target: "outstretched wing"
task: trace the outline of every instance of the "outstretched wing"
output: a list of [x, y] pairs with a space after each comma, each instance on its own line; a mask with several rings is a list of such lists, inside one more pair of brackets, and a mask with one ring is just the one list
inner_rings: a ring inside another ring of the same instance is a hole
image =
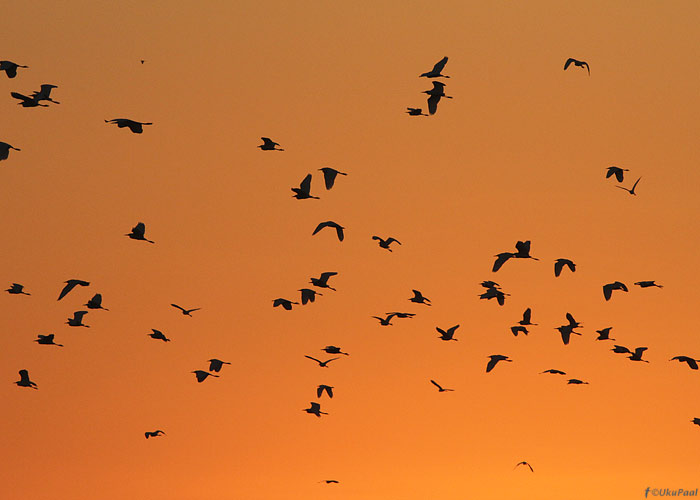
[[507, 260], [514, 256], [513, 255], [513, 254], [509, 252], [504, 252], [506, 253], [501, 253], [497, 255], [497, 258], [493, 265], [492, 272], [497, 272]]
[[448, 59], [447, 55], [445, 57], [435, 64], [433, 68], [432, 73], [439, 74], [444, 68], [448, 60]]
[[307, 355], [304, 356], [307, 358], [313, 360], [320, 364], [322, 363], [321, 361], [317, 359]]
[[427, 103], [430, 116], [435, 114], [437, 110], [437, 106], [439, 102], [441, 97], [438, 95], [432, 95], [428, 98]]
[[302, 181], [300, 184], [300, 188], [302, 191], [308, 195], [310, 192], [312, 174], [308, 174]]
[[442, 391], [443, 389], [440, 385], [433, 380], [431, 378], [430, 382], [440, 390]]
[[566, 70], [572, 63], [576, 62], [576, 60], [572, 58], [568, 58], [566, 62], [565, 61], [564, 70]]

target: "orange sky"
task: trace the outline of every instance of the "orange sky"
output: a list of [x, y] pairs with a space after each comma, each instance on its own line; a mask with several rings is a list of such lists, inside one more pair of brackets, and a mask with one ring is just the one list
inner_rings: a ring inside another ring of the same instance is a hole
[[[0, 497], [7, 500], [228, 499], [574, 500], [643, 498], [645, 488], [700, 488], [700, 429], [689, 422], [700, 415], [698, 372], [669, 359], [680, 354], [700, 358], [700, 341], [694, 329], [698, 281], [698, 134], [700, 67], [694, 63], [700, 42], [698, 2], [417, 2], [209, 2], [15, 2], [5, 8], [1, 59], [28, 65], [13, 80], [0, 73], [2, 126], [0, 140], [21, 149], [2, 162], [2, 289], [21, 282], [32, 296], [1, 294], [4, 337], [1, 346]], [[447, 54], [447, 94], [432, 117], [408, 117], [406, 106], [425, 108], [429, 79], [417, 77]], [[326, 270], [339, 273], [315, 303], [285, 311], [271, 306], [277, 296], [299, 301], [299, 289]], [[31, 93], [45, 82], [57, 85], [49, 108], [21, 108], [9, 92]], [[531, 240], [533, 260], [512, 260], [492, 274], [495, 253], [513, 251], [517, 240]], [[84, 319], [90, 329], [69, 327], [64, 321], [97, 292], [109, 311], [90, 311]], [[634, 198], [603, 177], [610, 164], [627, 168], [625, 186], [642, 176]], [[509, 295], [504, 306], [477, 298], [484, 280], [495, 279]], [[230, 362], [217, 377], [198, 384], [190, 371], [206, 368], [212, 356]], [[570, 311], [584, 326], [565, 347], [556, 330]], [[139, 136], [103, 122], [112, 117], [154, 122]], [[337, 345], [351, 354], [321, 369], [303, 355], [326, 359], [325, 345]], [[609, 351], [613, 344], [649, 347], [641, 364]], [[528, 306], [534, 311], [529, 337], [514, 337], [509, 331]], [[382, 328], [372, 316], [391, 311], [414, 312], [416, 316]], [[315, 200], [294, 200], [291, 191], [310, 172]], [[327, 192], [318, 169], [325, 165], [347, 173]], [[317, 223], [332, 219], [347, 228], [342, 244], [329, 228], [312, 237]], [[618, 279], [630, 288], [605, 302], [600, 287]], [[123, 236], [141, 220], [153, 245]], [[554, 278], [553, 261], [570, 257], [579, 267]], [[65, 280], [75, 278], [91, 282], [56, 301]], [[38, 391], [14, 386], [19, 369], [27, 369]], [[458, 325], [457, 342], [441, 342], [435, 329]], [[487, 355], [504, 354], [513, 360], [485, 373]], [[374, 234], [402, 241], [389, 253], [370, 239]], [[260, 151], [260, 136], [273, 137], [285, 152]], [[414, 287], [432, 300], [432, 308], [407, 301]], [[568, 56], [588, 61], [592, 71], [562, 67]], [[39, 334], [54, 333], [62, 348], [32, 342]], [[314, 397], [321, 382], [335, 387], [334, 399]], [[595, 330], [609, 326], [615, 342], [595, 341]], [[321, 401], [322, 419], [302, 412], [311, 401]], [[201, 310], [186, 318], [170, 306], [172, 302]], [[639, 289], [632, 282], [654, 279], [665, 288]], [[152, 327], [165, 332], [171, 343], [148, 339]], [[163, 429], [168, 435], [145, 441], [145, 430]], [[456, 391], [438, 394], [430, 378]], [[541, 375], [549, 367], [564, 370], [568, 376]], [[513, 466], [525, 459], [536, 472]], [[590, 385], [565, 385], [574, 376]]]

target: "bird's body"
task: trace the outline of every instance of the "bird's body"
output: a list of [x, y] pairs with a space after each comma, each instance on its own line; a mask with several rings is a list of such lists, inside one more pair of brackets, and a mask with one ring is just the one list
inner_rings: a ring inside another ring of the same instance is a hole
[[52, 89], [57, 88], [57, 85], [47, 84], [42, 84], [39, 91], [35, 91], [32, 96], [36, 101], [40, 101], [45, 100], [56, 104], [60, 104], [60, 102], [54, 100], [50, 96]]
[[0, 71], [5, 71], [8, 78], [15, 78], [17, 74], [17, 68], [28, 68], [28, 66], [20, 65], [11, 61], [6, 60], [2, 60], [0, 63]]
[[61, 291], [57, 300], [59, 301], [78, 285], [83, 286], [89, 286], [90, 282], [85, 281], [76, 279], [70, 279], [65, 282], [66, 284]]
[[161, 340], [165, 342], [169, 342], [171, 340], [165, 336], [161, 331], [154, 329], [152, 329], [152, 333], [148, 334], [147, 335], [154, 339], [159, 340]]
[[583, 61], [580, 61], [573, 58], [568, 58], [566, 62], [565, 61], [564, 70], [565, 70], [573, 63], [575, 67], [577, 67], [586, 68], [588, 72], [589, 77], [590, 75], [590, 68], [587, 62]]
[[378, 236], [375, 235], [371, 237], [374, 240], [378, 240], [379, 244], [380, 247], [386, 249], [391, 252], [392, 251], [390, 247], [391, 243], [395, 242], [401, 245], [401, 242], [392, 237], [390, 237], [385, 240]]
[[197, 382], [199, 383], [203, 382], [206, 378], [210, 376], [215, 377], [219, 377], [219, 375], [216, 375], [203, 370], [196, 370], [191, 372], [192, 374], [193, 372], [196, 376]]
[[407, 107], [407, 109], [406, 113], [410, 115], [411, 116], [430, 116], [422, 112], [422, 108], [415, 108]]
[[58, 344], [54, 342], [55, 335], [53, 334], [41, 335], [43, 334], [38, 334], [38, 338], [34, 340], [36, 342], [41, 345], [55, 345], [60, 347], [64, 347], [63, 346], [62, 344]]
[[333, 397], [333, 388], [334, 387], [323, 384], [322, 384], [317, 387], [317, 397], [320, 399], [325, 391], [330, 399], [334, 398]]
[[226, 362], [215, 358], [211, 358], [213, 359], [208, 360], [210, 364], [209, 369], [210, 372], [220, 372], [224, 364], [231, 364], [230, 362]]
[[28, 370], [24, 369], [19, 370], [20, 380], [15, 382], [15, 384], [21, 387], [29, 387], [34, 389], [38, 389], [37, 384], [30, 380], [29, 377]]
[[430, 381], [433, 385], [437, 387], [439, 392], [445, 392], [454, 391], [454, 389], [444, 388], [441, 386], [435, 381], [431, 379]]
[[328, 345], [330, 346], [326, 346], [321, 350], [323, 351], [330, 354], [340, 354], [348, 356], [349, 354], [345, 352], [342, 352], [341, 348], [336, 346]]
[[148, 439], [151, 437], [158, 437], [162, 435], [165, 435], [165, 432], [161, 430], [156, 430], [154, 431], [146, 431], [145, 434], [145, 438]]
[[642, 357], [643, 353], [649, 348], [645, 347], [638, 347], [633, 351], [632, 351], [624, 346], [614, 345], [614, 348], [611, 350], [615, 353], [622, 354], [629, 354], [631, 355], [627, 358], [633, 361], [637, 361], [648, 362], [647, 360], [643, 360]]
[[303, 306], [309, 302], [312, 302], [312, 304], [315, 300], [316, 295], [323, 295], [312, 289], [304, 288], [299, 290], [297, 290], [301, 292], [301, 302]]
[[676, 356], [672, 358], [671, 357], [671, 361], [676, 360], [680, 362], [684, 362], [688, 364], [689, 367], [693, 370], [698, 370], [698, 361], [700, 361], [690, 357], [686, 356]]
[[450, 340], [458, 341], [454, 337], [456, 330], [460, 326], [459, 324], [444, 330], [439, 327], [435, 327], [439, 334], [440, 332], [440, 336], [439, 338], [444, 341], [452, 341]]
[[493, 370], [493, 369], [496, 365], [498, 362], [503, 361], [511, 362], [513, 361], [507, 357], [509, 356], [501, 355], [491, 355], [487, 357], [491, 358], [487, 364], [486, 371], [487, 373]]
[[276, 307], [281, 306], [286, 310], [292, 310], [292, 306], [293, 304], [297, 304], [298, 306], [298, 302], [294, 302], [283, 298], [278, 298], [273, 300], [273, 307]]
[[79, 327], [90, 327], [82, 323], [84, 315], [88, 313], [88, 311], [77, 311], [73, 313], [73, 317], [68, 319], [66, 323], [70, 326]]
[[109, 310], [103, 307], [102, 306], [102, 298], [101, 294], [98, 293], [93, 296], [86, 304], [83, 304], [89, 309], [98, 309]]
[[24, 291], [24, 286], [21, 284], [16, 283], [12, 283], [11, 287], [5, 290], [6, 291], [10, 294], [19, 294], [30, 295], [30, 294]]
[[316, 235], [318, 232], [327, 227], [332, 227], [336, 229], [338, 240], [342, 242], [344, 238], [344, 234], [343, 230], [346, 228], [332, 221], [324, 221], [326, 222], [319, 223], [314, 231], [313, 231], [312, 235]]
[[391, 319], [396, 315], [392, 314], [388, 314], [387, 316], [383, 318], [378, 316], [372, 316], [372, 318], [374, 318], [380, 321], [380, 325], [383, 326], [392, 326]]
[[536, 260], [540, 260], [530, 255], [531, 240], [527, 240], [525, 241], [517, 241], [515, 246], [517, 251], [513, 256], [515, 258], [526, 258]]
[[537, 324], [532, 323], [531, 320], [531, 316], [532, 312], [531, 308], [527, 308], [524, 312], [523, 315], [523, 319], [519, 321], [519, 325], [527, 326], [529, 325], [533, 326], [537, 326]]
[[577, 328], [582, 327], [582, 324], [574, 319], [573, 315], [571, 313], [567, 312], [566, 314], [566, 318], [569, 323], [567, 324], [572, 328]]
[[145, 224], [141, 222], [138, 222], [137, 225], [132, 228], [131, 232], [126, 234], [130, 239], [138, 240], [142, 241], [146, 241], [150, 243], [154, 243], [154, 241], [149, 240], [145, 238]]
[[598, 340], [616, 340], [609, 337], [612, 327], [607, 327], [600, 330], [596, 330], [596, 332], [600, 335], [595, 339]]
[[264, 151], [284, 151], [284, 149], [275, 147], [280, 145], [279, 144], [266, 137], [261, 137], [261, 141], [262, 139], [264, 143], [258, 146], [257, 147]]
[[610, 178], [614, 175], [617, 181], [619, 182], [623, 182], [624, 178], [624, 172], [629, 170], [627, 169], [623, 169], [619, 167], [615, 166], [611, 166], [607, 168], [606, 178]]
[[328, 367], [328, 363], [329, 363], [334, 360], [341, 359], [339, 358], [332, 358], [325, 361], [321, 361], [313, 357], [306, 355], [305, 356], [305, 357], [314, 361], [318, 363], [320, 368], [321, 367]]
[[446, 56], [436, 63], [430, 71], [421, 74], [419, 77], [436, 78], [440, 77], [445, 78], [450, 78], [449, 76], [441, 74], [441, 73], [445, 66], [448, 60], [448, 56]]
[[625, 284], [616, 280], [615, 282], [607, 284], [603, 286], [603, 292], [605, 300], [609, 301], [611, 297], [614, 290], [621, 290], [625, 292], [629, 292]]
[[428, 105], [429, 114], [431, 115], [435, 114], [437, 110], [437, 106], [441, 98], [447, 98], [452, 99], [452, 97], [445, 94], [444, 91], [445, 84], [441, 82], [437, 81], [433, 81], [433, 88], [429, 90], [422, 92], [430, 95], [427, 101]]
[[328, 413], [321, 411], [320, 406], [320, 404], [315, 402], [311, 402], [310, 404], [310, 408], [304, 409], [303, 411], [307, 412], [307, 413], [316, 415], [318, 417], [322, 416], [320, 415], [322, 414], [327, 415]]
[[568, 259], [560, 258], [555, 261], [554, 267], [554, 271], [555, 277], [559, 277], [564, 266], [567, 266], [572, 272], [576, 272], [576, 266], [574, 262]]
[[529, 332], [525, 326], [517, 325], [519, 326], [511, 326], [510, 328], [513, 335], [517, 337], [518, 334], [521, 333], [528, 335]]
[[9, 144], [4, 142], [0, 142], [0, 161], [5, 160], [9, 157], [9, 151], [12, 150], [21, 151], [21, 149], [17, 148], [14, 147]]
[[487, 291], [479, 295], [479, 299], [485, 299], [489, 300], [495, 298], [496, 298], [499, 305], [503, 306], [505, 302], [505, 296], [509, 295], [494, 287], [487, 289]]
[[310, 283], [314, 286], [321, 288], [327, 288], [336, 291], [336, 289], [329, 286], [328, 283], [329, 278], [338, 274], [337, 272], [323, 272], [319, 278], [311, 278]]
[[642, 288], [654, 287], [663, 288], [663, 286], [658, 284], [656, 284], [654, 280], [649, 280], [651, 281], [642, 281], [636, 282], [633, 284], [639, 286]]
[[420, 291], [413, 289], [414, 296], [408, 299], [410, 301], [416, 303], [424, 304], [428, 306], [431, 306], [430, 302], [432, 301], [426, 297], [424, 297]]
[[310, 189], [312, 177], [312, 174], [308, 174], [301, 182], [299, 188], [290, 188], [295, 194], [292, 196], [297, 199], [319, 199], [318, 197], [310, 195]]
[[634, 186], [630, 189], [626, 188], [622, 186], [615, 186], [626, 191], [631, 195], [636, 195], [636, 192], [635, 192], [637, 185], [641, 179], [641, 177], [639, 177], [635, 182], [633, 185]]
[[542, 372], [541, 373], [541, 374], [545, 374], [545, 373], [549, 374], [566, 375], [566, 373], [562, 371], [555, 369], [549, 369]]
[[105, 123], [116, 124], [118, 128], [122, 128], [127, 127], [132, 133], [139, 134], [143, 133], [143, 125], [152, 125], [152, 122], [140, 122], [129, 119], [119, 118], [117, 119], [105, 120], [104, 119]]
[[191, 313], [202, 309], [200, 308], [186, 309], [176, 304], [172, 303], [171, 306], [178, 309], [182, 312], [183, 315], [191, 317]]
[[567, 382], [567, 384], [576, 385], [588, 384], [588, 382], [582, 381], [583, 380], [572, 378], [574, 379], [569, 379]]
[[572, 334], [581, 335], [580, 333], [574, 331], [574, 328], [570, 325], [563, 325], [556, 328], [560, 333], [564, 345], [568, 345]]
[[329, 191], [334, 185], [337, 175], [347, 176], [347, 173], [341, 172], [335, 169], [328, 167], [324, 167], [318, 170], [323, 171], [325, 187]]
[[48, 107], [48, 104], [40, 104], [39, 100], [32, 96], [27, 96], [23, 94], [16, 92], [11, 92], [12, 97], [19, 100], [17, 104], [23, 107]]

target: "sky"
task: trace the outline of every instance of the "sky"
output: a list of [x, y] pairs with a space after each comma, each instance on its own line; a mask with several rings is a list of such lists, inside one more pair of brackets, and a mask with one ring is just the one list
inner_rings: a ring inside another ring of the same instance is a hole
[[[2, 293], [0, 480], [4, 500], [42, 500], [353, 499], [536, 500], [644, 497], [646, 488], [700, 488], [699, 403], [700, 373], [670, 358], [681, 355], [700, 358], [700, 342], [694, 328], [698, 294], [698, 126], [700, 69], [696, 63], [700, 5], [691, 1], [401, 2], [115, 2], [15, 2], [5, 8], [1, 59], [25, 65], [12, 80], [0, 73], [1, 140], [20, 149], [1, 162], [2, 290], [20, 282], [31, 296]], [[446, 55], [446, 94], [434, 116], [408, 116], [406, 107], [426, 107], [430, 79], [418, 77]], [[300, 289], [324, 272], [338, 272], [312, 304], [272, 308], [276, 297], [300, 302]], [[22, 108], [9, 92], [32, 93], [45, 83], [56, 85], [48, 107]], [[512, 259], [494, 274], [494, 256], [528, 239], [534, 259]], [[97, 292], [108, 311], [89, 310], [82, 329], [65, 324]], [[504, 305], [479, 298], [484, 280], [495, 280], [508, 295]], [[556, 330], [569, 312], [583, 325], [565, 346]], [[633, 197], [604, 175], [611, 165], [627, 169], [622, 187], [640, 180]], [[152, 123], [139, 135], [104, 122], [117, 117]], [[210, 357], [232, 363], [200, 384], [191, 371], [207, 369]], [[640, 363], [610, 351], [614, 345], [648, 348]], [[529, 306], [534, 324], [526, 337], [509, 332]], [[312, 173], [311, 200], [295, 200], [290, 190]], [[327, 344], [349, 353], [323, 368], [303, 356], [328, 359]], [[574, 260], [577, 272], [554, 277], [553, 264], [558, 257]], [[394, 311], [416, 314], [383, 327], [372, 317]], [[311, 236], [322, 221], [334, 221], [346, 228], [343, 242], [329, 228]], [[323, 186], [322, 166], [343, 171], [330, 191]], [[628, 285], [605, 302], [601, 287], [616, 280]], [[124, 236], [141, 221], [152, 244]], [[55, 300], [69, 278], [91, 282]], [[456, 326], [455, 342], [442, 342], [436, 329]], [[562, 69], [569, 56], [589, 63], [590, 75], [583, 68]], [[13, 385], [25, 368], [38, 390]], [[261, 151], [261, 136], [274, 139], [284, 152]], [[400, 240], [388, 252], [371, 239], [373, 235]], [[50, 332], [64, 348], [32, 342]], [[334, 397], [315, 397], [318, 384], [334, 386]], [[419, 289], [433, 305], [411, 303], [412, 289]], [[314, 400], [327, 414], [319, 418], [303, 411]], [[492, 353], [511, 358], [485, 373]], [[615, 341], [597, 341], [596, 330], [607, 327]], [[167, 343], [147, 337], [156, 328], [172, 340]], [[170, 304], [200, 309], [185, 317]], [[167, 435], [146, 440], [143, 433], [157, 428]], [[641, 280], [654, 280], [664, 288], [633, 286]], [[455, 391], [438, 393], [431, 379]], [[567, 375], [541, 374], [555, 368]]]

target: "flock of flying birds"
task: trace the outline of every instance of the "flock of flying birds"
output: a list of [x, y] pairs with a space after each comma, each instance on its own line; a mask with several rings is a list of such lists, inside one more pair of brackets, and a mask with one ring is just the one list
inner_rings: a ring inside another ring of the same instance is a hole
[[[442, 73], [449, 59], [445, 56], [430, 70], [418, 76], [432, 79], [433, 88], [422, 92], [428, 95], [427, 103], [429, 115], [424, 114], [422, 108], [406, 108], [409, 116], [427, 116], [436, 114], [438, 104], [442, 98], [453, 98], [445, 94], [445, 84], [435, 79], [450, 77]], [[18, 100], [21, 107], [47, 107], [43, 102], [60, 103], [51, 97], [51, 91], [58, 87], [50, 84], [42, 84], [40, 90], [27, 94], [11, 91], [12, 97]], [[319, 277], [311, 277], [309, 282], [312, 287], [299, 288], [301, 305], [315, 302], [320, 289], [336, 291], [328, 282], [338, 272], [322, 272]], [[540, 260], [530, 255], [531, 241], [516, 241], [515, 251], [498, 252], [491, 271], [496, 274], [508, 261], [520, 259]], [[583, 335], [575, 330], [583, 326], [570, 313], [566, 313], [566, 323], [554, 328], [560, 333], [563, 345], [568, 345], [573, 335]], [[480, 284], [485, 290], [478, 298], [487, 300], [494, 299], [502, 306], [508, 296], [495, 281], [485, 280]], [[199, 384], [211, 376], [215, 378], [227, 362], [212, 357], [207, 370], [192, 370]], [[320, 199], [311, 193], [312, 174], [308, 173], [297, 187], [292, 187], [293, 197], [298, 200]], [[641, 358], [648, 348], [643, 346], [631, 348], [613, 343], [612, 353], [627, 354], [630, 361], [650, 362]], [[513, 335], [529, 335], [528, 327], [538, 325], [532, 322], [532, 309], [527, 307], [518, 323], [510, 328]], [[153, 124], [122, 118], [104, 120], [121, 128], [127, 128], [134, 134], [143, 134], [143, 126]], [[382, 326], [391, 326], [394, 319], [411, 319], [416, 313], [393, 311], [381, 316], [372, 316]], [[332, 190], [337, 178], [348, 174], [329, 167], [319, 169], [323, 175], [325, 190]], [[559, 258], [554, 261], [554, 275], [559, 278], [563, 271], [576, 272], [576, 264], [568, 258]], [[322, 221], [312, 231], [312, 236], [327, 228], [335, 229], [339, 242], [344, 240], [344, 227], [333, 221]], [[619, 280], [602, 286], [603, 297], [607, 301], [611, 300], [614, 291], [629, 292], [628, 287]], [[58, 296], [59, 301], [78, 286], [87, 287], [90, 283], [79, 278], [66, 281]], [[139, 221], [126, 236], [134, 240], [155, 243], [145, 237], [145, 224]], [[9, 61], [0, 61], [0, 71], [4, 71], [8, 78], [16, 78], [18, 68], [29, 67]], [[484, 370], [489, 373], [501, 362], [514, 362], [507, 355], [491, 354]], [[455, 335], [460, 324], [444, 329], [436, 326], [441, 341], [458, 341]], [[14, 382], [20, 387], [38, 389], [37, 384], [30, 379], [28, 369], [19, 370], [20, 380]], [[82, 322], [88, 310], [79, 310], [65, 322], [71, 327], [90, 327]], [[611, 165], [605, 174], [606, 179], [613, 177], [619, 183], [624, 182], [626, 169]], [[402, 244], [393, 237], [384, 238], [373, 234], [372, 240], [377, 241], [380, 248], [392, 252], [391, 244]], [[89, 310], [109, 310], [102, 306], [102, 296], [98, 292], [83, 305]], [[267, 137], [262, 137], [263, 143], [258, 146], [262, 151], [284, 151], [280, 144]], [[299, 302], [284, 298], [275, 298], [272, 307], [280, 307], [290, 312]], [[691, 356], [677, 355], [670, 360], [688, 364], [689, 369], [698, 370], [698, 360]], [[430, 307], [432, 302], [418, 290], [412, 290], [413, 294], [408, 301]], [[41, 345], [64, 346], [55, 342], [54, 334], [40, 334], [34, 341]], [[329, 414], [321, 410], [319, 401], [312, 401], [304, 411], [317, 417]], [[317, 400], [325, 394], [332, 399], [334, 387], [321, 383], [316, 389]], [[13, 295], [30, 295], [21, 283], [12, 283], [6, 292]], [[590, 68], [587, 62], [570, 58], [565, 62], [564, 71], [571, 66], [585, 68], [590, 76]], [[7, 160], [10, 150], [22, 151], [7, 143], [0, 141], [0, 160]], [[596, 330], [598, 341], [615, 341], [610, 335], [612, 326]], [[329, 363], [342, 358], [338, 356], [323, 360], [305, 354], [321, 368], [329, 368]], [[339, 346], [327, 345], [322, 349], [326, 354], [348, 356]], [[663, 287], [653, 280], [643, 280], [633, 283], [640, 288]], [[165, 342], [171, 341], [160, 331], [153, 328], [148, 337]], [[187, 317], [200, 308], [187, 309], [176, 304], [170, 304]], [[166, 435], [164, 430], [145, 431], [145, 439]], [[436, 387], [439, 393], [455, 391], [431, 379], [430, 383]], [[635, 196], [640, 176], [630, 188], [615, 185]], [[551, 368], [540, 373], [555, 375], [567, 375], [563, 371]], [[577, 378], [568, 378], [567, 384], [580, 385], [589, 383]], [[514, 467], [525, 466], [534, 472], [532, 465], [522, 460]], [[334, 478], [321, 481], [327, 484], [338, 483]], [[700, 426], [700, 418], [695, 418], [691, 422]]]

